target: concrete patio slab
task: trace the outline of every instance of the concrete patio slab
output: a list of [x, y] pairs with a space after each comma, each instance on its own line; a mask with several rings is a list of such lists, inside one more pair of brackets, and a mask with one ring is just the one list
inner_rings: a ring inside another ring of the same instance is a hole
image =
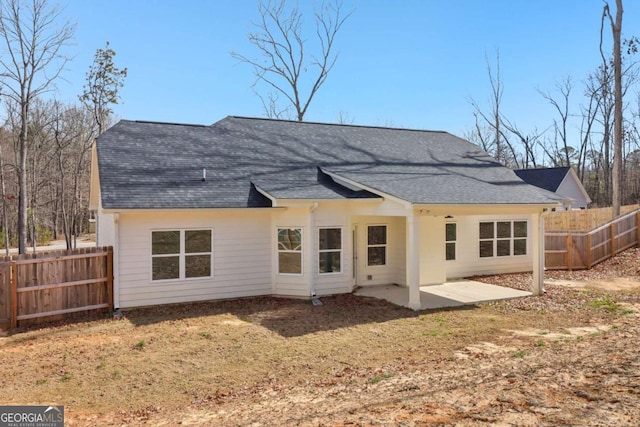
[[[477, 303], [532, 296], [531, 292], [523, 291], [474, 281], [460, 280], [437, 285], [425, 286], [420, 287], [421, 310], [435, 309], [477, 304]], [[363, 287], [356, 290], [355, 295], [379, 298], [404, 307], [408, 307], [409, 297], [409, 292], [408, 288], [395, 285], [383, 285], [379, 286]]]

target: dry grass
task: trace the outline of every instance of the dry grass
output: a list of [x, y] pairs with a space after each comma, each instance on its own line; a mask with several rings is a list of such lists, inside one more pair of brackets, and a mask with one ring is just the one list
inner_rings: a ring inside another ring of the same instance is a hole
[[[329, 385], [358, 383], [375, 384], [406, 372], [424, 369], [442, 361], [452, 360], [453, 353], [477, 342], [488, 341], [506, 329], [526, 329], [532, 325], [552, 331], [588, 324], [605, 323], [625, 314], [598, 304], [605, 295], [595, 291], [555, 289], [544, 297], [488, 304], [460, 309], [416, 313], [381, 301], [349, 295], [322, 298], [324, 306], [316, 307], [305, 301], [270, 298], [261, 298], [161, 307], [131, 311], [121, 320], [104, 319], [40, 329], [24, 330], [0, 339], [0, 386], [3, 404], [65, 404], [69, 420], [85, 420], [87, 425], [98, 423], [91, 417], [103, 415], [107, 419], [144, 419], [151, 413], [246, 399], [259, 394], [266, 388], [280, 390], [307, 385]], [[522, 280], [518, 275], [493, 277], [493, 281], [516, 282]]]
[[[283, 387], [308, 383], [326, 383], [345, 376], [375, 379], [387, 370], [396, 371], [404, 365], [413, 367], [444, 358], [471, 343], [488, 339], [502, 329], [524, 327], [534, 321], [542, 326], [535, 312], [506, 314], [488, 306], [473, 309], [442, 311], [419, 314], [376, 300], [345, 295], [322, 299], [325, 305], [317, 308], [303, 301], [262, 298], [131, 311], [123, 320], [105, 320], [22, 332], [0, 340], [0, 382], [4, 404], [49, 403], [65, 404], [69, 410], [102, 414], [140, 410], [149, 406], [173, 409], [205, 401], [214, 401], [232, 397], [274, 382]], [[563, 328], [582, 324], [584, 316], [565, 314], [543, 317], [544, 328]]]

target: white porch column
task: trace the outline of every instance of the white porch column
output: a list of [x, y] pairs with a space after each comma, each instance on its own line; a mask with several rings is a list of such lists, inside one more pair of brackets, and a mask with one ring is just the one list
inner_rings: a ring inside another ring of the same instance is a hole
[[532, 214], [532, 223], [533, 243], [532, 247], [533, 265], [533, 274], [532, 293], [535, 295], [541, 295], [544, 290], [544, 262], [545, 256], [544, 219], [541, 213]]
[[420, 297], [420, 217], [415, 215], [412, 210], [407, 216], [406, 231], [406, 283], [409, 290], [409, 308], [417, 311], [421, 308]]

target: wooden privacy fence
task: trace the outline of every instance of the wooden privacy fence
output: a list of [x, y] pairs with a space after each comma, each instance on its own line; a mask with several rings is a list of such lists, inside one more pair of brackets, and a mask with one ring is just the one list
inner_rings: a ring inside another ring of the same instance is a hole
[[581, 269], [588, 269], [620, 252], [633, 246], [640, 242], [640, 210], [635, 210], [590, 231], [545, 231], [545, 268], [550, 269], [566, 269], [570, 270]]
[[[545, 225], [545, 230], [550, 231], [559, 231], [563, 232], [570, 231], [580, 231], [587, 232], [611, 221], [613, 217], [613, 211], [611, 207], [605, 208], [586, 209], [563, 211], [555, 211], [544, 213]], [[640, 208], [640, 205], [634, 205], [621, 206], [621, 214], [626, 214]]]
[[44, 320], [56, 320], [62, 318], [67, 314], [100, 309], [113, 309], [113, 250], [110, 246], [102, 248], [84, 248], [71, 251], [61, 251], [0, 257], [0, 328], [16, 327], [20, 323], [38, 322]]

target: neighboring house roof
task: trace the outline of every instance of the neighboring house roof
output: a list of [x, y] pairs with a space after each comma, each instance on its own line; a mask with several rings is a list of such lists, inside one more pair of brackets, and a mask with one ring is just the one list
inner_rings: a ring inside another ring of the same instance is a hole
[[521, 179], [527, 183], [552, 192], [555, 192], [571, 169], [570, 167], [557, 167], [553, 168], [547, 168], [525, 169], [513, 170]]
[[534, 185], [549, 191], [552, 191], [560, 196], [572, 201], [570, 205], [574, 206], [585, 207], [592, 201], [575, 171], [569, 167], [558, 167], [556, 168], [545, 168], [516, 170], [515, 172], [521, 179], [529, 184]]
[[[557, 196], [526, 184], [510, 170], [502, 166], [475, 145], [445, 132], [287, 121], [230, 116], [210, 126], [128, 121], [121, 121], [98, 137], [97, 150], [102, 204], [105, 209], [201, 208], [269, 206], [269, 199], [342, 199], [393, 196], [412, 203], [427, 204], [549, 204], [558, 202]], [[206, 180], [202, 179], [202, 169], [206, 167]]]

